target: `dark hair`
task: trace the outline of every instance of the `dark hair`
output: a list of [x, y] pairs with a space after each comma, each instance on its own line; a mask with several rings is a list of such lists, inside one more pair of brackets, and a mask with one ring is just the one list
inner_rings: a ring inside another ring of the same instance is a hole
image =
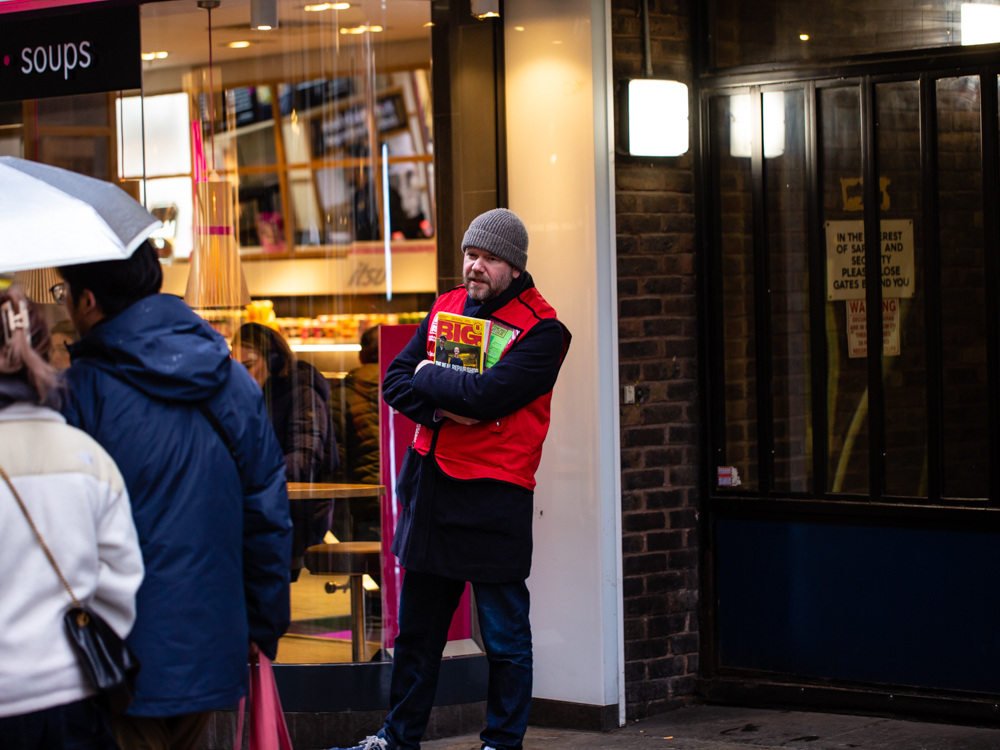
[[233, 347], [239, 346], [254, 349], [265, 359], [269, 375], [288, 376], [296, 358], [288, 343], [281, 334], [261, 324], [252, 322], [241, 326], [234, 337], [232, 343]]
[[361, 364], [378, 363], [379, 359], [378, 344], [378, 334], [379, 326], [377, 325], [365, 331], [360, 340], [361, 350], [359, 357]]
[[38, 403], [46, 403], [55, 384], [55, 371], [47, 362], [51, 341], [48, 326], [38, 305], [28, 299], [19, 288], [14, 287], [4, 292], [0, 292], [0, 315], [5, 314], [4, 307], [17, 317], [23, 309], [28, 315], [28, 329], [24, 334], [20, 328], [11, 331], [11, 337], [7, 337], [7, 326], [0, 320], [0, 377], [10, 377], [21, 380], [32, 386], [36, 394]]
[[60, 267], [59, 272], [67, 283], [74, 300], [78, 300], [85, 290], [91, 290], [104, 315], [113, 317], [140, 300], [159, 292], [164, 280], [156, 249], [145, 240], [128, 259], [108, 261]]

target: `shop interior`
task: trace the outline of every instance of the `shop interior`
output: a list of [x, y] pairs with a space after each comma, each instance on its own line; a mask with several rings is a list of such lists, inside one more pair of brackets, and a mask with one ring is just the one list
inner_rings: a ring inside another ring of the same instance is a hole
[[[31, 159], [119, 183], [164, 223], [151, 237], [164, 265], [164, 292], [182, 296], [228, 340], [248, 321], [279, 332], [298, 359], [315, 367], [326, 380], [340, 466], [326, 484], [342, 486], [328, 501], [327, 520], [311, 532], [313, 544], [381, 543], [386, 474], [380, 470], [378, 348], [361, 349], [377, 327], [420, 323], [437, 292], [433, 122], [430, 83], [431, 3], [427, 0], [262, 3], [275, 17], [257, 18], [248, 0], [226, 0], [222, 3], [174, 0], [141, 5], [143, 88], [0, 104], [0, 154]], [[382, 631], [382, 610], [387, 606], [379, 563], [368, 563], [361, 574], [303, 570], [292, 586], [292, 626], [279, 646], [278, 663], [329, 663], [390, 659], [392, 633]], [[62, 346], [75, 336], [42, 281], [35, 281], [33, 296], [46, 305]], [[448, 654], [480, 653], [473, 638], [461, 638], [450, 644]], [[215, 189], [229, 207], [217, 215], [208, 210], [206, 196]], [[343, 487], [375, 486], [349, 493]], [[381, 548], [382, 565], [392, 556]]]

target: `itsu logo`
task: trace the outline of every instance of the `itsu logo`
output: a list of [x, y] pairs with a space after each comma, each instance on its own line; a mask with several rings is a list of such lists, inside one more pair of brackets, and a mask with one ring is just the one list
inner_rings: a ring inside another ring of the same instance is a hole
[[21, 53], [22, 66], [20, 70], [24, 74], [52, 72], [57, 73], [62, 72], [64, 79], [68, 80], [70, 71], [78, 67], [87, 69], [92, 63], [89, 40], [77, 43], [70, 43], [24, 48]]

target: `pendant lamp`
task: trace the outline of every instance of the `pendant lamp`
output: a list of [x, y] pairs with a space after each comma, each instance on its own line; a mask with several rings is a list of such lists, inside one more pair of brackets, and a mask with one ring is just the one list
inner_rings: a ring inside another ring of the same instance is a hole
[[185, 297], [185, 302], [196, 310], [233, 310], [245, 308], [251, 302], [236, 243], [234, 222], [235, 214], [235, 188], [227, 181], [196, 182], [196, 235]]
[[18, 286], [31, 301], [40, 304], [57, 304], [50, 291], [51, 287], [63, 281], [55, 268], [49, 268], [21, 271], [14, 274], [13, 284]]

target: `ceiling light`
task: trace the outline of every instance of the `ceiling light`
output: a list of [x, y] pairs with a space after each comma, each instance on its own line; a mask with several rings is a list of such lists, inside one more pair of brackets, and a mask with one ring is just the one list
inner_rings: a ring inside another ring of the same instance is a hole
[[646, 79], [629, 80], [627, 92], [629, 154], [640, 156], [680, 156], [689, 150], [688, 86], [678, 81]]
[[239, 49], [249, 47], [251, 43], [248, 41], [236, 41], [228, 43], [227, 47]]
[[344, 2], [337, 2], [331, 4], [331, 9], [336, 10], [346, 10], [351, 7], [350, 3]]
[[810, 35], [804, 33], [799, 35], [799, 39], [802, 41], [808, 41], [810, 37], [808, 36]]
[[366, 32], [378, 33], [383, 31], [383, 27], [376, 25], [371, 26], [363, 25], [355, 27], [343, 27], [339, 30], [341, 34], [351, 34], [353, 35], [362, 34]]
[[470, 7], [472, 16], [478, 19], [483, 20], [489, 18], [499, 18], [499, 0], [471, 0]]
[[525, 29], [525, 27], [521, 26], [516, 26], [514, 27], [516, 31], [524, 31]]
[[164, 51], [159, 51], [155, 53], [155, 58], [158, 59], [164, 59], [168, 57], [168, 52]]
[[961, 3], [961, 45], [991, 44], [1000, 41], [1000, 6], [975, 3]]
[[425, 28], [432, 27], [435, 25], [434, 23], [430, 21], [422, 25]]
[[155, 53], [151, 52], [149, 53], [141, 53], [141, 59], [147, 61], [155, 59], [156, 55]]
[[324, 2], [324, 3], [312, 5], [306, 5], [303, 10], [310, 12], [315, 12], [329, 10], [345, 10], [351, 7], [349, 3], [340, 2], [338, 3]]
[[277, 0], [250, 0], [250, 30], [268, 31], [279, 27]]

